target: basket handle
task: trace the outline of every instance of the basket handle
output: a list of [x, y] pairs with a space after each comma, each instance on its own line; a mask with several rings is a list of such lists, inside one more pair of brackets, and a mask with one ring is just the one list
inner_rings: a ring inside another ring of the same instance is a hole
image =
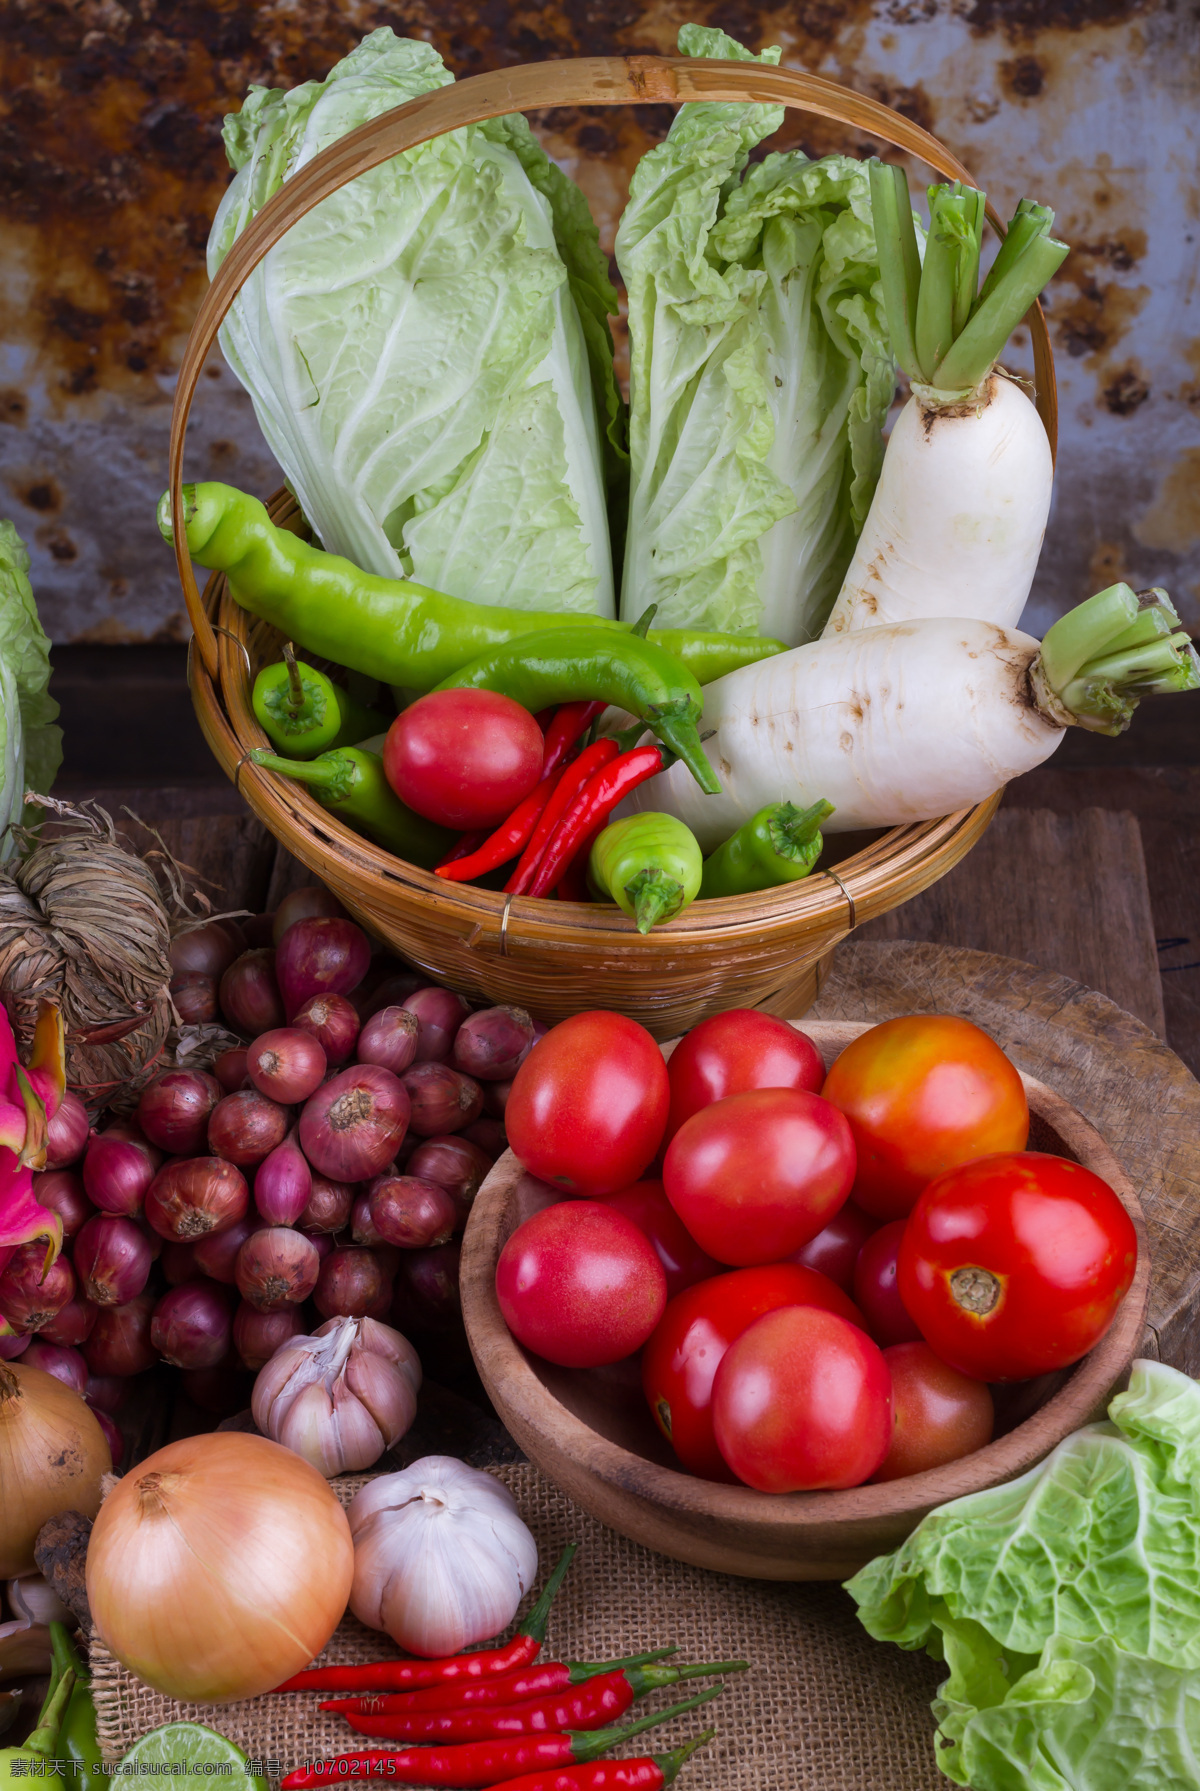
[[[935, 137], [882, 103], [811, 73], [763, 65], [679, 57], [630, 57], [566, 59], [489, 72], [432, 91], [367, 122], [317, 155], [278, 190], [234, 243], [201, 302], [181, 359], [171, 420], [168, 477], [173, 516], [182, 514], [182, 467], [187, 422], [203, 365], [240, 287], [287, 230], [323, 200], [360, 175], [437, 135], [502, 114], [565, 107], [708, 101], [780, 104], [850, 125], [914, 155], [945, 178], [975, 184], [966, 169]], [[1042, 310], [1036, 302], [1028, 314], [1034, 350], [1037, 407], [1054, 453], [1057, 434], [1057, 404], [1052, 352]], [[201, 601], [182, 530], [174, 529], [175, 558], [190, 621], [208, 676], [218, 676], [217, 641]], [[989, 205], [988, 220], [1002, 238], [1003, 226]]]

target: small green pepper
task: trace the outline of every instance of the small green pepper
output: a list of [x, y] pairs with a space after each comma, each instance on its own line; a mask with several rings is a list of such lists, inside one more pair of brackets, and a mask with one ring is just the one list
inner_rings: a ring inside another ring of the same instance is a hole
[[460, 836], [419, 816], [398, 799], [387, 782], [379, 755], [361, 748], [342, 748], [306, 762], [284, 759], [259, 748], [249, 755], [254, 763], [307, 784], [321, 805], [344, 820], [349, 826], [402, 859], [431, 870]]
[[758, 811], [704, 861], [700, 898], [724, 897], [763, 890], [808, 876], [824, 847], [819, 824], [834, 810], [832, 805], [823, 800], [802, 811], [790, 802], [775, 803]]
[[364, 707], [322, 672], [296, 659], [290, 643], [284, 646], [284, 661], [264, 667], [258, 674], [253, 687], [252, 704], [256, 717], [273, 744], [291, 757], [312, 758], [325, 750], [351, 746], [388, 729], [389, 719], [377, 711]]
[[50, 1791], [72, 1791], [58, 1768], [60, 1758], [60, 1734], [64, 1717], [75, 1683], [74, 1673], [69, 1671], [57, 1681], [42, 1708], [37, 1727], [22, 1746], [0, 1749], [0, 1788], [12, 1786], [19, 1791], [29, 1791], [28, 1779], [36, 1777], [40, 1788]]
[[73, 1791], [111, 1791], [111, 1776], [102, 1770], [102, 1757], [97, 1737], [97, 1723], [89, 1676], [63, 1624], [55, 1622], [50, 1627], [53, 1656], [56, 1670], [65, 1675], [69, 1670], [75, 1674], [75, 1681], [58, 1737], [57, 1758], [70, 1762], [69, 1780]]
[[671, 815], [645, 811], [613, 822], [600, 833], [592, 845], [588, 866], [588, 878], [600, 898], [609, 897], [627, 916], [634, 919], [641, 934], [680, 915], [700, 890], [703, 860], [697, 840], [683, 822]]
[[[319, 657], [409, 691], [426, 692], [470, 660], [521, 635], [559, 627], [587, 627], [628, 634], [630, 625], [600, 617], [476, 604], [434, 591], [410, 581], [391, 580], [365, 573], [346, 558], [324, 552], [271, 522], [262, 502], [218, 481], [183, 486], [187, 547], [192, 558], [205, 567], [225, 573], [235, 601]], [[785, 650], [783, 643], [769, 638], [665, 629], [651, 637], [683, 661], [701, 684]], [[173, 538], [168, 492], [158, 503], [158, 527], [168, 542]]]

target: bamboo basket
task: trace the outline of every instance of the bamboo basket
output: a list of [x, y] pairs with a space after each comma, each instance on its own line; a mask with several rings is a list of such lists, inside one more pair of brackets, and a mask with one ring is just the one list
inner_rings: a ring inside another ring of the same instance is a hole
[[[679, 919], [643, 937], [615, 907], [510, 897], [470, 885], [451, 884], [393, 857], [350, 831], [296, 784], [249, 763], [249, 751], [269, 744], [250, 708], [253, 677], [264, 662], [279, 656], [280, 635], [236, 605], [222, 576], [211, 577], [201, 597], [183, 541], [176, 540], [176, 559], [194, 637], [188, 676], [200, 725], [219, 763], [275, 838], [328, 885], [363, 925], [432, 977], [476, 999], [520, 1003], [551, 1022], [595, 1004], [627, 1013], [665, 1040], [725, 1006], [745, 1005], [796, 1016], [815, 1000], [835, 946], [860, 923], [903, 903], [952, 869], [985, 830], [1003, 794], [950, 816], [891, 830], [829, 871], [764, 894], [695, 902]], [[932, 135], [878, 102], [812, 74], [754, 64], [636, 56], [563, 60], [492, 72], [426, 94], [360, 127], [320, 154], [282, 186], [234, 245], [202, 302], [182, 358], [171, 424], [169, 478], [174, 514], [181, 514], [185, 429], [204, 362], [240, 285], [292, 224], [354, 177], [438, 134], [503, 113], [558, 107], [718, 101], [778, 103], [852, 126], [917, 157], [944, 178], [972, 181], [968, 172]], [[1057, 416], [1052, 350], [1041, 309], [1029, 312], [1035, 361], [1036, 403], [1054, 450]], [[271, 502], [272, 516], [284, 526], [301, 524], [294, 501], [282, 491]]]

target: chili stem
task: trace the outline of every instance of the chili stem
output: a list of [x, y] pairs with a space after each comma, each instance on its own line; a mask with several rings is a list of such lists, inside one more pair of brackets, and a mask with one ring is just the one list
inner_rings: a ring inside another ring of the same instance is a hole
[[305, 694], [293, 644], [289, 641], [284, 643], [282, 651], [285, 664], [287, 668], [290, 699], [289, 711], [294, 717], [300, 713], [305, 704]]

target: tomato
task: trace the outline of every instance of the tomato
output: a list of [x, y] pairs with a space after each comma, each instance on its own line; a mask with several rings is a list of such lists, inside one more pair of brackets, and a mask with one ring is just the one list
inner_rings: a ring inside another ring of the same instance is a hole
[[759, 1317], [726, 1351], [715, 1376], [712, 1397], [713, 1428], [719, 1450], [740, 1480], [760, 1491], [776, 1493], [857, 1486], [875, 1473], [887, 1454], [893, 1430], [890, 1377], [881, 1351], [861, 1329], [835, 1314], [810, 1307], [790, 1306]]
[[852, 1293], [855, 1264], [859, 1253], [869, 1236], [878, 1228], [877, 1222], [867, 1216], [851, 1200], [847, 1201], [824, 1229], [794, 1254], [791, 1260], [827, 1275], [848, 1293]]
[[926, 1188], [909, 1219], [900, 1249], [898, 1286], [904, 1302], [935, 1354], [967, 1375], [986, 1381], [1024, 1380], [1069, 1365], [1087, 1353], [1107, 1329], [1135, 1274], [1138, 1246], [1134, 1223], [1111, 1187], [1085, 1167], [1067, 1159], [1031, 1152], [997, 1154], [947, 1172]]
[[954, 1016], [918, 1015], [889, 1020], [860, 1035], [836, 1059], [821, 1091], [849, 1120], [859, 1157], [853, 1197], [865, 1212], [881, 1220], [899, 1219], [910, 1212], [923, 1186], [947, 1169], [987, 1154], [1022, 1149], [1028, 1140], [1029, 1110], [1018, 1071], [984, 1031]]
[[905, 1307], [897, 1285], [897, 1257], [907, 1222], [900, 1220], [884, 1226], [875, 1232], [862, 1247], [855, 1265], [852, 1289], [853, 1297], [865, 1316], [868, 1332], [882, 1348], [922, 1340], [922, 1334]]
[[729, 1096], [690, 1116], [671, 1140], [664, 1159], [663, 1182], [667, 1197], [691, 1234], [716, 1260], [742, 1267], [782, 1261], [818, 1234], [844, 1203], [853, 1181], [855, 1163], [852, 1136], [844, 1116], [817, 1095], [798, 1089], [759, 1089]]
[[666, 1304], [666, 1277], [651, 1243], [630, 1219], [597, 1201], [564, 1201], [533, 1215], [511, 1235], [500, 1254], [496, 1274], [497, 1297], [510, 1332], [530, 1351], [559, 1365], [576, 1369], [615, 1363], [638, 1350], [658, 1324]]
[[538, 1178], [576, 1195], [599, 1196], [627, 1187], [640, 1177], [658, 1149], [667, 1115], [669, 1095], [666, 1066], [658, 1045], [642, 1027], [622, 1015], [596, 1010], [571, 1017], [551, 1029], [532, 1049], [515, 1074], [503, 1117], [510, 1146], [527, 1169]]
[[815, 1093], [820, 1090], [825, 1071], [819, 1051], [809, 1038], [784, 1021], [752, 1009], [731, 1009], [699, 1023], [679, 1042], [669, 1061], [671, 1103], [666, 1135], [668, 1141], [687, 1119], [707, 1105], [732, 1094], [760, 1088], [796, 1088]]
[[662, 1264], [666, 1276], [668, 1299], [694, 1284], [722, 1273], [723, 1265], [705, 1253], [690, 1235], [666, 1198], [661, 1180], [642, 1180], [614, 1194], [603, 1196], [604, 1203], [623, 1213], [648, 1237]]
[[894, 1427], [887, 1456], [872, 1476], [874, 1482], [888, 1481], [941, 1466], [966, 1456], [990, 1442], [994, 1426], [994, 1407], [989, 1387], [942, 1362], [924, 1341], [899, 1343], [882, 1351], [892, 1380]]
[[738, 1270], [698, 1284], [671, 1299], [642, 1356], [642, 1386], [654, 1418], [684, 1466], [702, 1478], [730, 1482], [735, 1479], [717, 1448], [712, 1429], [710, 1400], [714, 1375], [727, 1347], [764, 1313], [789, 1305], [811, 1305], [837, 1314], [852, 1324], [862, 1324], [861, 1316], [844, 1292], [817, 1271], [786, 1263]]
[[397, 795], [419, 814], [446, 827], [467, 830], [495, 827], [528, 795], [540, 779], [544, 744], [542, 733], [532, 715], [510, 698], [492, 691], [465, 689], [433, 692], [416, 700], [396, 717], [386, 735], [382, 755], [385, 777]]

